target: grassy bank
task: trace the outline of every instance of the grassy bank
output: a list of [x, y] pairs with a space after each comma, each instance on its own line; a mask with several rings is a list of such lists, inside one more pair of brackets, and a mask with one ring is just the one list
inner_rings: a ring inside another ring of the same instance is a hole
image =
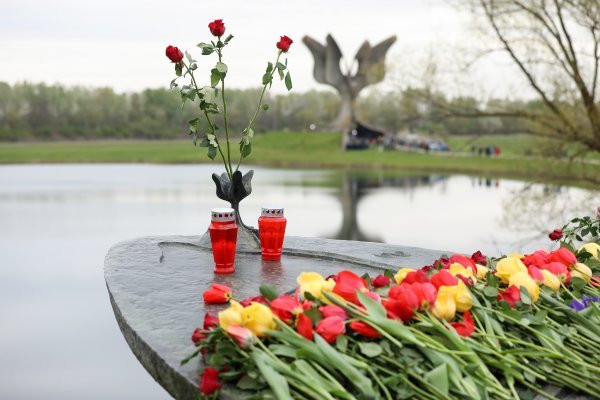
[[[340, 135], [335, 133], [291, 133], [273, 132], [255, 137], [252, 156], [247, 160], [247, 164], [289, 167], [324, 167], [401, 169], [407, 171], [428, 171], [472, 174], [499, 177], [516, 177], [528, 180], [540, 180], [560, 182], [569, 182], [585, 186], [597, 186], [600, 175], [600, 164], [570, 164], [564, 161], [521, 157], [515, 149], [525, 148], [526, 144], [517, 142], [522, 139], [512, 138], [509, 147], [507, 141], [502, 157], [484, 158], [469, 155], [405, 153], [394, 151], [379, 152], [375, 149], [344, 152], [340, 150]], [[206, 149], [194, 148], [189, 140], [172, 141], [120, 141], [0, 144], [0, 163], [92, 163], [125, 162], [165, 163], [192, 163], [207, 162]], [[470, 142], [463, 141], [465, 147], [470, 147]]]

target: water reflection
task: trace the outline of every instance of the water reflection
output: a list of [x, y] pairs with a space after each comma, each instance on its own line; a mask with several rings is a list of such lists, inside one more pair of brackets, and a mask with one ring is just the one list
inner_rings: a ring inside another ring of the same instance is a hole
[[[91, 399], [127, 398], [164, 399], [169, 397], [146, 373], [129, 350], [116, 325], [104, 286], [102, 268], [104, 256], [111, 244], [128, 238], [151, 235], [191, 235], [204, 233], [209, 224], [209, 209], [224, 204], [216, 199], [210, 174], [219, 168], [211, 165], [160, 166], [156, 165], [31, 165], [27, 166], [0, 166], [0, 319], [3, 331], [0, 347], [0, 399]], [[599, 191], [526, 183], [520, 181], [391, 172], [283, 170], [257, 168], [253, 184], [254, 193], [241, 204], [245, 221], [257, 221], [261, 205], [277, 203], [286, 207], [289, 235], [308, 236], [375, 241], [469, 253], [477, 249], [493, 254], [511, 251], [527, 251], [548, 244], [545, 233], [575, 215], [591, 214], [600, 203]], [[277, 274], [282, 270], [263, 265], [260, 274]]]

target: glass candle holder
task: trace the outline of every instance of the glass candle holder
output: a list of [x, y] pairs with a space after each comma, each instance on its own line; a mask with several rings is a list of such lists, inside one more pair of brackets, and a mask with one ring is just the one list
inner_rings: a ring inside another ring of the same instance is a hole
[[218, 274], [229, 274], [235, 272], [234, 263], [236, 248], [238, 227], [235, 221], [235, 211], [231, 208], [216, 208], [211, 210], [211, 223], [209, 230], [211, 240], [212, 250], [215, 266], [214, 272]]
[[284, 209], [281, 207], [263, 207], [258, 221], [261, 250], [263, 260], [280, 260], [281, 256], [287, 220], [284, 216]]

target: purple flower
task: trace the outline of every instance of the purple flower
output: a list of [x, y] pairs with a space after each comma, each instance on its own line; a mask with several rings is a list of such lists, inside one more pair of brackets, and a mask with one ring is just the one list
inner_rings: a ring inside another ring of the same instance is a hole
[[592, 303], [597, 303], [599, 300], [600, 299], [596, 296], [591, 297], [583, 295], [582, 300], [586, 307], [587, 307]]
[[578, 312], [583, 310], [586, 308], [586, 304], [583, 302], [576, 299], [573, 299], [570, 304], [570, 306], [573, 310], [578, 311]]

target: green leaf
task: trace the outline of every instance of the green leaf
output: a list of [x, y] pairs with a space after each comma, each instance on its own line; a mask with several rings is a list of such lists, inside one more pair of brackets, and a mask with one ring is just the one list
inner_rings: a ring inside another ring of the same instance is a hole
[[254, 390], [262, 388], [264, 385], [257, 379], [252, 378], [247, 375], [246, 375], [241, 379], [240, 379], [236, 385], [238, 387], [243, 390]]
[[285, 84], [288, 91], [290, 91], [292, 88], [292, 83], [291, 76], [289, 72], [290, 71], [288, 71], [285, 76]]
[[487, 297], [492, 298], [497, 298], [498, 294], [498, 289], [495, 287], [486, 286], [483, 290], [483, 294]]
[[172, 89], [178, 86], [178, 84], [176, 82], [177, 78], [176, 78], [172, 80], [170, 84], [170, 89]]
[[214, 49], [214, 46], [211, 44], [203, 42], [200, 43], [196, 46], [199, 47], [203, 49], [206, 48]]
[[336, 339], [336, 348], [341, 352], [345, 353], [347, 349], [348, 343], [348, 337], [344, 335], [339, 335]]
[[196, 63], [195, 62], [191, 64], [189, 68], [189, 69], [193, 71], [197, 69], [198, 67]]
[[260, 293], [270, 301], [271, 301], [278, 297], [279, 296], [277, 290], [273, 285], [268, 284], [264, 284], [259, 287], [259, 289]]
[[208, 151], [207, 154], [210, 159], [214, 160], [217, 154], [217, 147], [212, 145], [208, 147]]
[[212, 48], [204, 48], [203, 47], [201, 55], [202, 54], [203, 55], [209, 55], [213, 53], [214, 51], [214, 49]]
[[281, 81], [282, 80], [284, 79], [284, 74], [283, 70], [279, 69], [277, 70]]
[[448, 397], [449, 390], [448, 368], [446, 362], [431, 370], [424, 375], [425, 381], [433, 386], [440, 392], [444, 395]]
[[248, 140], [248, 143], [240, 145], [240, 150], [241, 156], [243, 159], [247, 157], [251, 154], [251, 144]]
[[266, 85], [272, 82], [272, 75], [268, 72], [264, 74], [262, 78], [262, 84], [265, 85]]
[[272, 71], [273, 71], [273, 64], [270, 62], [268, 62], [268, 66], [267, 67], [266, 72], [269, 73]]
[[522, 286], [520, 288], [520, 294], [521, 302], [526, 305], [530, 305], [532, 304], [532, 300], [530, 295], [529, 292], [526, 287]]
[[381, 346], [376, 343], [372, 342], [358, 342], [361, 353], [368, 357], [372, 358], [375, 357], [379, 356], [382, 352], [383, 350]]
[[280, 70], [284, 70], [286, 69], [286, 65], [282, 64], [281, 62], [277, 62], [276, 67], [278, 67], [276, 68]]
[[269, 109], [269, 104], [263, 104], [262, 107], [263, 110], [266, 111]]
[[194, 61], [193, 60], [190, 54], [186, 51], [185, 50], [185, 55], [188, 60], [190, 63]]
[[293, 400], [291, 396], [287, 380], [270, 365], [269, 365], [272, 361], [265, 353], [254, 350], [251, 354], [262, 375], [275, 394], [275, 395], [278, 400]]
[[377, 318], [387, 318], [387, 313], [384, 307], [378, 302], [369, 297], [363, 293], [357, 290], [357, 295], [360, 302], [365, 308], [370, 316]]
[[253, 138], [254, 134], [254, 132], [252, 128], [249, 128], [246, 133], [246, 136], [249, 138]]
[[211, 86], [214, 87], [218, 84], [221, 79], [221, 75], [217, 69], [215, 68], [211, 70]]
[[221, 62], [217, 62], [216, 67], [217, 71], [221, 73], [222, 74], [226, 74], [228, 70], [228, 69], [227, 65]]
[[189, 128], [190, 132], [196, 133], [198, 129], [199, 125], [199, 118], [195, 118], [191, 120], [189, 120]]
[[229, 41], [231, 41], [234, 37], [234, 36], [230, 34], [230, 35], [227, 36], [224, 41], [225, 44], [229, 43]]
[[181, 64], [177, 63], [175, 65], [175, 72], [178, 77], [180, 77], [182, 74], [182, 68]]

